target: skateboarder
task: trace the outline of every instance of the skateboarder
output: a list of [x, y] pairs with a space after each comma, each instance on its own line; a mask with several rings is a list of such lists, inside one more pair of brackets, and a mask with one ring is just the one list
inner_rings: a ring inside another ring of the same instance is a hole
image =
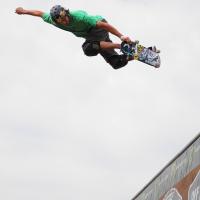
[[[126, 42], [129, 46], [133, 41], [129, 37], [119, 32], [115, 27], [110, 24], [101, 16], [95, 16], [89, 15], [84, 11], [72, 11], [65, 8], [59, 5], [56, 5], [51, 8], [50, 13], [45, 12], [37, 10], [27, 10], [20, 7], [16, 9], [16, 13], [20, 15], [24, 14], [29, 15], [40, 17], [46, 22], [55, 26], [63, 30], [68, 31], [74, 34], [75, 36], [85, 38], [85, 42], [83, 43], [82, 48], [86, 56], [95, 56], [99, 54], [115, 69], [118, 69], [125, 66], [129, 61], [134, 60], [131, 57], [123, 54], [119, 55], [114, 49], [121, 49], [121, 44], [112, 42], [109, 37], [109, 33], [110, 33], [118, 37], [122, 42]], [[152, 50], [157, 51], [155, 47]]]

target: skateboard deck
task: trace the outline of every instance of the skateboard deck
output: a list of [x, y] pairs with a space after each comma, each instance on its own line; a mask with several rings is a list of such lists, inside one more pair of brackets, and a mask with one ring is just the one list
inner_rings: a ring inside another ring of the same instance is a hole
[[[134, 58], [132, 59], [137, 60], [139, 61], [155, 67], [155, 68], [159, 68], [161, 64], [161, 60], [159, 54], [155, 52], [150, 49], [145, 47], [142, 45], [138, 43], [135, 43], [131, 45], [131, 51], [128, 56]], [[122, 44], [122, 51], [126, 56], [127, 54], [127, 52], [124, 53], [123, 50], [123, 42]]]

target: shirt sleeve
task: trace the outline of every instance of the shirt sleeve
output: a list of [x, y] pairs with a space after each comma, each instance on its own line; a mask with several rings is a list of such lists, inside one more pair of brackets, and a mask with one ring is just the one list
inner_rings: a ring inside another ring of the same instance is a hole
[[52, 19], [49, 13], [45, 13], [42, 15], [42, 19], [46, 22], [50, 24], [54, 24]]

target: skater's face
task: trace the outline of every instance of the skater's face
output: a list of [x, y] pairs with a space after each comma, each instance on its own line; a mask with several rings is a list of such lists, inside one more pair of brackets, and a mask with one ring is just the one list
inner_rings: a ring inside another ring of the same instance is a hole
[[56, 19], [56, 22], [59, 24], [64, 25], [68, 25], [69, 23], [69, 18], [70, 17], [66, 16], [63, 18], [60, 17]]

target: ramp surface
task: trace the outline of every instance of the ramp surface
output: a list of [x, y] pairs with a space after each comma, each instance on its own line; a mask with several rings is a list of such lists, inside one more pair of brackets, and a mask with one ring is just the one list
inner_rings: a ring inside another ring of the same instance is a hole
[[132, 200], [200, 200], [200, 134], [198, 134], [197, 137], [192, 140], [173, 160], [150, 181]]

